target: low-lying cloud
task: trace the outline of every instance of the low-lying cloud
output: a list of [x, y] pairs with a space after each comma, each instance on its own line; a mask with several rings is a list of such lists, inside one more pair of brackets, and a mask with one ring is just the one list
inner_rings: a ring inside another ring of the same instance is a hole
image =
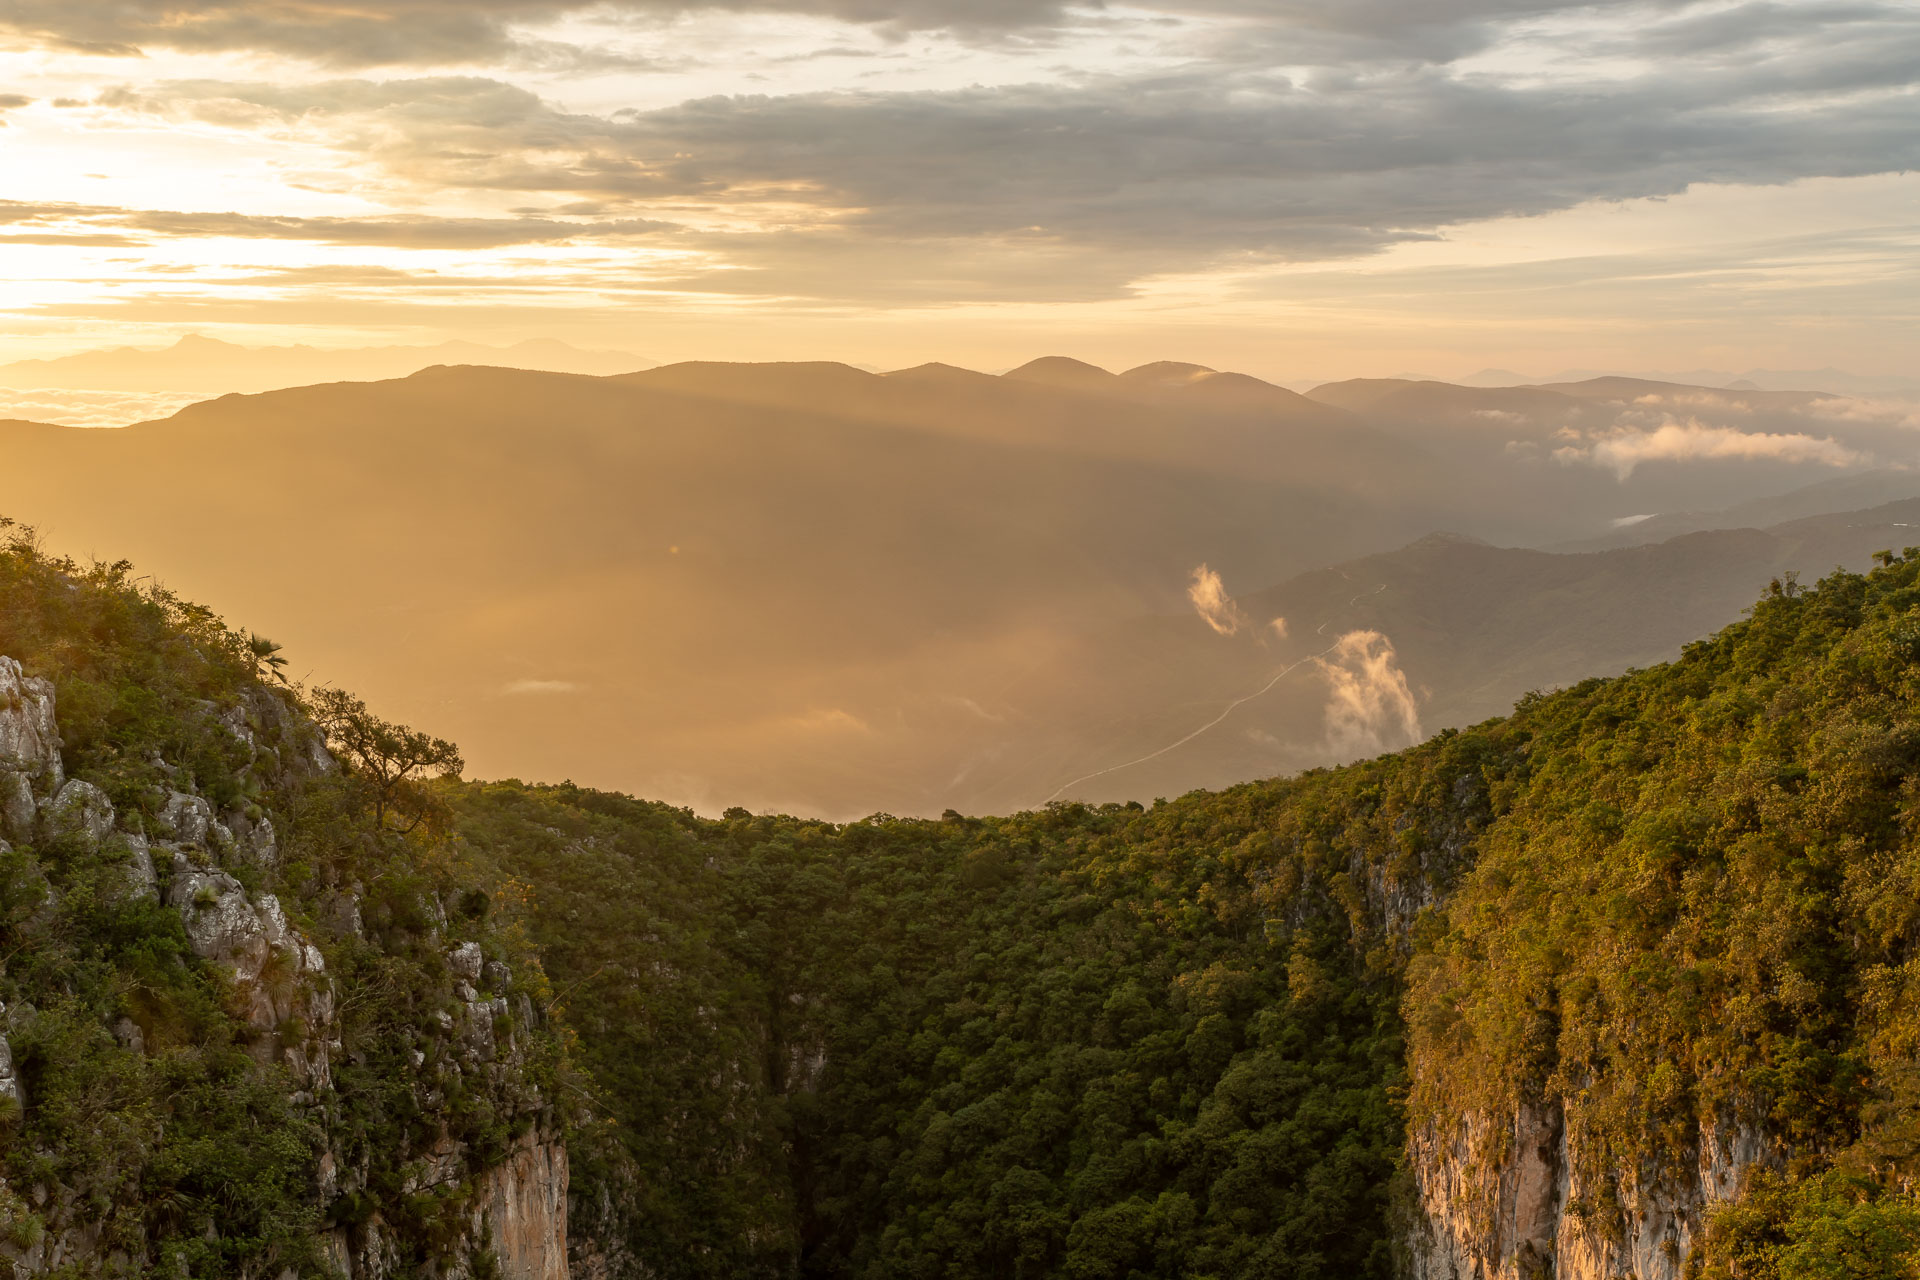
[[1868, 461], [1864, 454], [1830, 437], [1817, 437], [1802, 433], [1745, 432], [1729, 427], [1690, 422], [1669, 422], [1653, 430], [1626, 430], [1580, 445], [1571, 445], [1554, 450], [1553, 458], [1564, 464], [1585, 464], [1610, 469], [1624, 482], [1640, 465], [1652, 462], [1708, 460], [1759, 460], [1844, 467]]
[[1249, 620], [1227, 593], [1220, 575], [1203, 563], [1193, 570], [1187, 595], [1200, 617], [1217, 635], [1228, 636], [1236, 634]]
[[1359, 629], [1342, 635], [1330, 653], [1314, 659], [1330, 688], [1325, 716], [1329, 747], [1340, 760], [1375, 755], [1416, 743], [1423, 738], [1416, 702], [1391, 642], [1381, 632]]
[[568, 680], [528, 678], [512, 681], [503, 686], [502, 692], [510, 696], [531, 696], [565, 694], [579, 691], [583, 686]]
[[16, 419], [56, 425], [93, 428], [114, 428], [168, 417], [189, 404], [214, 397], [219, 391], [150, 393], [113, 390], [78, 390], [42, 388], [24, 390], [0, 387], [0, 419]]

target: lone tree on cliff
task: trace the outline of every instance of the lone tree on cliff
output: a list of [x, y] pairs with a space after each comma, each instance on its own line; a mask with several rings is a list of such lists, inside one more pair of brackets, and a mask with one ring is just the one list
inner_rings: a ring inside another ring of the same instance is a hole
[[326, 688], [315, 691], [310, 698], [315, 719], [325, 731], [331, 748], [370, 789], [378, 827], [406, 834], [440, 814], [441, 807], [420, 783], [428, 776], [456, 777], [465, 767], [456, 745], [407, 727], [387, 722], [372, 714], [361, 699], [339, 689]]

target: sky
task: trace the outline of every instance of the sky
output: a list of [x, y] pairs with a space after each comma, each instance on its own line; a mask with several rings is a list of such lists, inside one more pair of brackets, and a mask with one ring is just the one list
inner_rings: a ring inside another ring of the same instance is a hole
[[1555, 0], [1164, 0], [1135, 6], [1032, 0], [398, 0], [0, 0], [0, 361], [118, 345], [162, 346], [191, 331], [242, 343], [336, 346], [549, 337], [655, 360], [832, 358], [890, 368], [936, 359], [988, 370], [1059, 352], [1110, 366], [1178, 358], [1285, 379], [1484, 369], [1819, 368], [1901, 375], [1920, 363], [1920, 0], [1566, 3]]

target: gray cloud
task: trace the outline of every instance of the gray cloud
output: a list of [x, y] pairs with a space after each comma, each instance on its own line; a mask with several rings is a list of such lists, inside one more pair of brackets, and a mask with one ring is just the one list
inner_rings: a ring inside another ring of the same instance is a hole
[[[468, 250], [591, 239], [623, 239], [677, 230], [673, 224], [649, 219], [617, 218], [586, 222], [533, 217], [507, 218], [460, 218], [417, 216], [374, 218], [304, 217], [126, 209], [108, 206], [0, 201], [0, 225], [45, 224], [108, 226], [158, 237], [222, 237], [307, 241], [337, 245]], [[109, 231], [48, 231], [10, 235], [8, 239], [38, 243], [134, 244], [140, 242]]]
[[[623, 220], [633, 230], [663, 230], [660, 220], [702, 226], [701, 211], [778, 211], [769, 232], [692, 233], [690, 240], [743, 268], [714, 287], [745, 292], [872, 297], [1104, 296], [1151, 273], [1276, 260], [1334, 259], [1430, 236], [1477, 218], [1552, 212], [1586, 201], [1670, 195], [1707, 181], [1768, 184], [1920, 167], [1912, 90], [1920, 82], [1920, 15], [1870, 3], [1820, 9], [1751, 5], [1752, 26], [1660, 4], [1637, 29], [1613, 28], [1603, 41], [1611, 57], [1633, 50], [1685, 46], [1685, 68], [1657, 61], [1651, 70], [1612, 78], [1466, 76], [1427, 62], [1365, 64], [1339, 73], [1208, 65], [1138, 76], [937, 91], [715, 97], [607, 118], [558, 110], [525, 89], [480, 77], [334, 81], [299, 86], [187, 82], [101, 98], [102, 106], [321, 133], [391, 176], [427, 187], [536, 193]], [[308, 236], [338, 243], [407, 243], [409, 233], [439, 244], [625, 233], [619, 220], [566, 225], [247, 220], [235, 233]], [[1428, 20], [1474, 23], [1555, 6], [1466, 0], [1443, 5]], [[1394, 5], [1371, 4], [1318, 20], [1350, 32], [1388, 26]], [[196, 224], [169, 214], [145, 229], [189, 233]], [[1271, 11], [1305, 22], [1305, 3]]]
[[[319, 0], [123, 0], [111, 7], [54, 0], [9, 0], [0, 10], [0, 28], [69, 49], [108, 54], [136, 54], [143, 46], [196, 50], [264, 50], [294, 55], [332, 66], [440, 65], [524, 56], [547, 61], [594, 57], [594, 50], [569, 51], [517, 34], [515, 29], [587, 11], [606, 17], [658, 22], [700, 13], [776, 13], [830, 18], [891, 33], [943, 31], [979, 41], [1112, 24], [1102, 5], [1055, 0], [402, 0], [345, 8]], [[1344, 0], [1158, 0], [1149, 9], [1175, 15], [1227, 17], [1285, 32], [1288, 45], [1300, 51], [1339, 46], [1439, 59], [1455, 58], [1482, 46], [1499, 23], [1593, 8], [1580, 0]], [[1634, 7], [1641, 13], [1685, 10], [1685, 0], [1649, 0]]]
[[[1913, 90], [1920, 81], [1920, 11], [1877, 3], [1593, 6], [1545, 0], [1367, 0], [1336, 7], [1299, 0], [1174, 0], [1162, 9], [1246, 17], [1221, 57], [1154, 72], [953, 90], [716, 97], [604, 116], [564, 111], [516, 85], [477, 75], [282, 83], [176, 82], [101, 94], [96, 109], [316, 137], [389, 181], [426, 189], [522, 193], [531, 212], [514, 218], [315, 218], [116, 211], [48, 215], [97, 222], [100, 234], [221, 235], [456, 249], [653, 236], [724, 259], [730, 271], [698, 268], [656, 284], [748, 294], [901, 302], [1022, 297], [1109, 298], [1160, 272], [1358, 256], [1481, 218], [1549, 213], [1586, 201], [1672, 195], [1700, 182], [1772, 183], [1920, 168]], [[1533, 74], [1465, 71], [1444, 59], [1497, 40], [1515, 18], [1588, 23]], [[382, 22], [429, 24], [451, 41], [482, 26], [560, 12], [559, 1], [443, 9], [427, 2], [384, 6]], [[874, 23], [938, 24], [947, 0], [904, 5], [842, 0], [798, 0], [790, 8]], [[189, 6], [207, 23], [319, 20], [319, 9]], [[1067, 22], [1050, 6], [1008, 3], [971, 9], [979, 22]], [[1380, 56], [1302, 69], [1315, 40], [1363, 43]], [[1554, 62], [1558, 56], [1606, 59], [1611, 69], [1579, 76]]]
[[0, 29], [65, 48], [100, 54], [134, 55], [144, 46], [196, 51], [269, 50], [335, 66], [429, 65], [510, 58], [524, 52], [546, 61], [561, 56], [552, 44], [520, 41], [512, 29], [584, 11], [660, 21], [699, 12], [768, 12], [812, 15], [901, 31], [945, 29], [982, 32], [1055, 26], [1067, 20], [1066, 6], [1054, 0], [694, 0], [387, 0], [383, 3], [346, 8], [319, 0], [128, 0], [109, 6], [52, 0], [9, 0], [0, 10]]

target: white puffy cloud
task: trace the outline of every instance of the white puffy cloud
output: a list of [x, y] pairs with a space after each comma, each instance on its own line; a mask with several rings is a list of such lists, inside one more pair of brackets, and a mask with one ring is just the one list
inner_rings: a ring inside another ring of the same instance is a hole
[[1227, 593], [1220, 575], [1203, 563], [1193, 570], [1187, 595], [1200, 617], [1216, 634], [1227, 636], [1235, 635], [1247, 622], [1247, 618]]
[[1423, 736], [1414, 698], [1391, 641], [1378, 631], [1356, 630], [1342, 635], [1329, 654], [1314, 659], [1328, 684], [1329, 696], [1325, 714], [1329, 746], [1338, 758], [1349, 759], [1398, 749], [1420, 741]]
[[1671, 421], [1651, 430], [1624, 430], [1581, 445], [1570, 445], [1554, 450], [1554, 459], [1565, 464], [1587, 464], [1612, 469], [1623, 481], [1644, 463], [1663, 461], [1724, 460], [1759, 460], [1844, 467], [1867, 461], [1864, 454], [1830, 437], [1817, 437], [1802, 433], [1744, 432], [1731, 427], [1710, 425], [1691, 420], [1685, 422]]

